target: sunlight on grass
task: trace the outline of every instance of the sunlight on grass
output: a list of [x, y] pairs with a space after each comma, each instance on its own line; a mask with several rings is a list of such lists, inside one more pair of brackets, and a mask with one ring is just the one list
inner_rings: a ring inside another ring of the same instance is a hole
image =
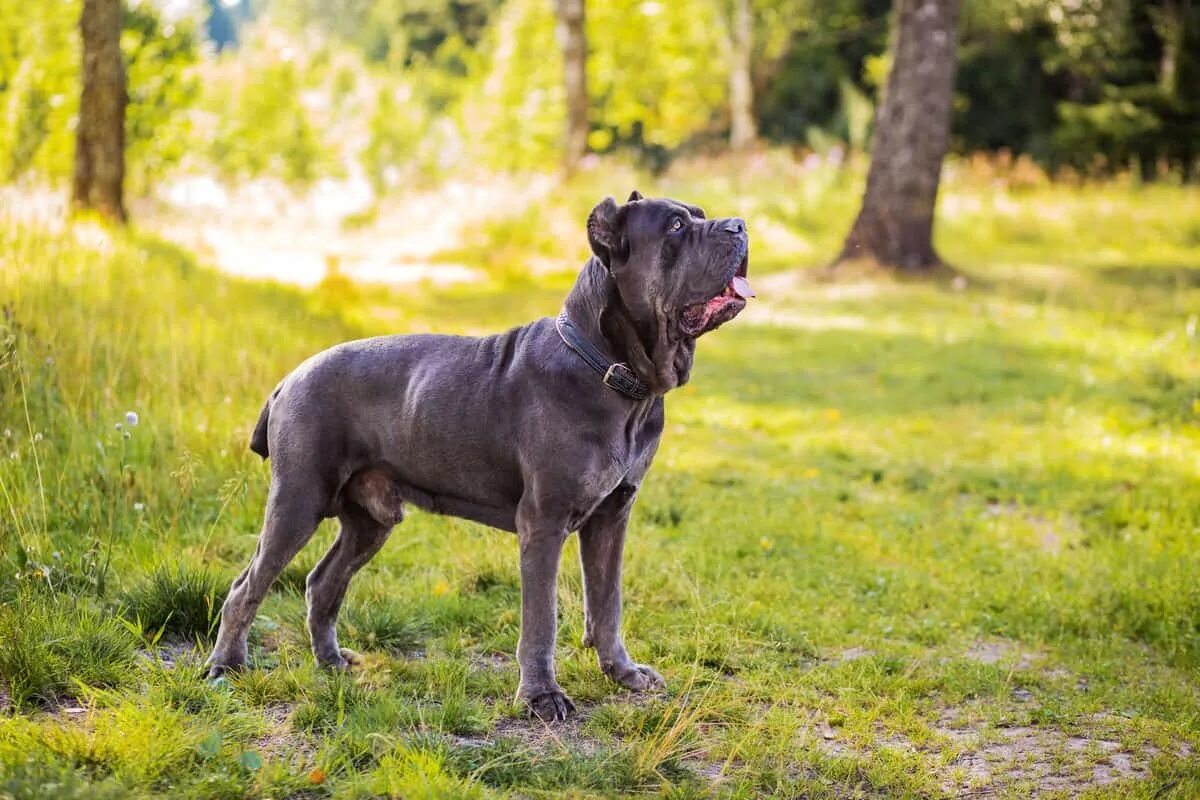
[[[513, 715], [519, 589], [514, 538], [468, 523], [413, 512], [350, 591], [340, 633], [366, 660], [354, 675], [326, 675], [313, 667], [304, 627], [303, 580], [333, 536], [326, 524], [267, 600], [251, 634], [251, 670], [211, 686], [195, 679], [220, 597], [255, 547], [268, 470], [244, 445], [263, 399], [280, 376], [309, 354], [347, 338], [396, 331], [486, 332], [556, 312], [585, 245], [576, 228], [593, 201], [624, 188], [585, 174], [536, 209], [483, 227], [455, 255], [494, 277], [479, 285], [324, 292], [223, 278], [170, 244], [144, 235], [0, 224], [0, 642], [0, 793], [108, 796], [510, 796], [660, 792], [677, 796], [942, 796], [964, 791], [1024, 791], [1050, 772], [985, 766], [1020, 741], [1041, 743], [1064, 774], [1088, 776], [1125, 758], [1133, 765], [1104, 790], [1117, 797], [1200, 792], [1197, 671], [1200, 667], [1200, 508], [1192, 500], [1200, 468], [1200, 228], [1196, 192], [1162, 187], [1044, 187], [993, 193], [951, 176], [938, 237], [945, 254], [970, 278], [965, 288], [903, 283], [819, 284], [795, 271], [830, 254], [856, 203], [853, 173], [775, 174], [767, 167], [740, 177], [719, 170], [625, 177], [647, 193], [675, 193], [768, 229], [751, 260], [760, 298], [746, 316], [700, 343], [692, 384], [670, 396], [663, 446], [635, 510], [625, 570], [627, 639], [633, 656], [663, 670], [670, 692], [637, 699], [609, 684], [583, 648], [577, 546], [568, 544], [560, 589], [560, 676], [585, 716], [550, 736]], [[532, 279], [522, 266], [558, 255], [562, 268]]]

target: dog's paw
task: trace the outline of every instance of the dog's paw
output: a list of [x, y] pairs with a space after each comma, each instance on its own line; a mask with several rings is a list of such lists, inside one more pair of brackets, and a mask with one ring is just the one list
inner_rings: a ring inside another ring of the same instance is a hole
[[341, 658], [338, 668], [345, 670], [349, 670], [361, 666], [364, 662], [363, 655], [344, 647], [339, 649], [339, 654]]
[[318, 664], [325, 669], [341, 672], [347, 672], [363, 664], [363, 657], [358, 653], [347, 648], [339, 648], [336, 653], [329, 655], [316, 655]]
[[640, 692], [665, 687], [665, 681], [657, 671], [646, 665], [636, 664], [631, 662], [623, 667], [612, 667], [604, 670], [611, 680], [635, 692]]
[[576, 711], [575, 705], [567, 695], [559, 688], [555, 688], [548, 691], [524, 697], [527, 708], [527, 712], [530, 719], [536, 717], [544, 722], [565, 721], [568, 716]]
[[243, 670], [245, 666], [242, 664], [212, 663], [205, 665], [202, 679], [211, 682], [216, 682], [227, 677]]

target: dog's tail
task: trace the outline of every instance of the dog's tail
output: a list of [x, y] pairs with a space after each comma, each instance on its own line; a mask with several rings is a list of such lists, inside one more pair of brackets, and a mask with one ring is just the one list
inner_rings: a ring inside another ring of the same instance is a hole
[[265, 460], [269, 457], [268, 436], [268, 426], [271, 406], [279, 392], [281, 387], [277, 386], [262, 408], [249, 442], [249, 449]]

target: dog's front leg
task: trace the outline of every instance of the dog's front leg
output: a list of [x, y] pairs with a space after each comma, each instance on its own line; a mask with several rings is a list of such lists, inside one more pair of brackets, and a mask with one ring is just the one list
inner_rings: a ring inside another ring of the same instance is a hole
[[556, 607], [556, 582], [562, 547], [567, 533], [564, 526], [548, 524], [534, 515], [518, 514], [518, 532], [520, 547], [521, 596], [521, 627], [518, 648], [518, 660], [520, 668], [520, 684], [517, 696], [524, 700], [531, 714], [545, 721], [564, 720], [576, 707], [558, 684], [555, 676], [554, 657], [557, 630]]
[[651, 667], [633, 662], [626, 649], [621, 632], [622, 612], [621, 575], [624, 541], [634, 490], [622, 488], [605, 500], [580, 529], [580, 556], [584, 580], [585, 624], [584, 645], [596, 648], [602, 671], [612, 680], [634, 691], [642, 691], [665, 684], [662, 677]]

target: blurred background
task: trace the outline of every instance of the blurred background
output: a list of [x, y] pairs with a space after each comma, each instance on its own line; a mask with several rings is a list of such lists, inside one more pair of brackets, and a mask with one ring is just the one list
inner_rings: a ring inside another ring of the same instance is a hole
[[[367, 281], [466, 280], [480, 266], [507, 270], [574, 269], [583, 255], [576, 230], [590, 202], [631, 189], [692, 191], [716, 213], [750, 215], [771, 266], [823, 266], [836, 256], [859, 199], [877, 112], [891, 67], [888, 0], [726, 0], [605, 2], [586, 9], [575, 0], [258, 0], [134, 0], [120, 6], [119, 46], [126, 80], [124, 204], [140, 224], [163, 231], [229, 270], [314, 283], [332, 268]], [[1192, 180], [1200, 137], [1200, 10], [1185, 0], [974, 0], [954, 10], [958, 42], [934, 69], [954, 78], [952, 94], [928, 116], [935, 130], [948, 115], [949, 184], [1021, 191], [1105, 181], [1178, 185]], [[8, 202], [26, 213], [57, 213], [72, 175], [81, 83], [80, 0], [4, 1], [0, 21], [0, 179], [20, 187]], [[976, 193], [966, 205], [953, 198], [942, 211], [951, 217], [990, 196]]]

